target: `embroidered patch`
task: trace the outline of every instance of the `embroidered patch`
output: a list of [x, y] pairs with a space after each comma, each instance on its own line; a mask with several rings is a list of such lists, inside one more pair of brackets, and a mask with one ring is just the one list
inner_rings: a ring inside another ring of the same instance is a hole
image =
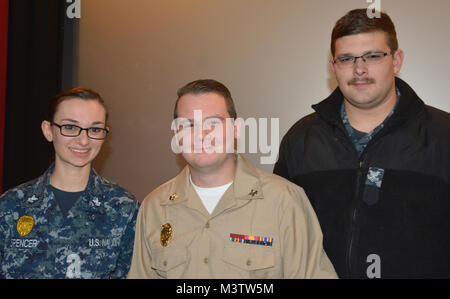
[[370, 167], [367, 175], [365, 184], [368, 185], [375, 186], [373, 187], [381, 188], [381, 186], [384, 174], [384, 169], [372, 167]]
[[272, 246], [273, 242], [273, 238], [269, 237], [265, 237], [248, 235], [242, 235], [230, 233], [230, 241], [236, 243], [250, 244], [255, 245]]

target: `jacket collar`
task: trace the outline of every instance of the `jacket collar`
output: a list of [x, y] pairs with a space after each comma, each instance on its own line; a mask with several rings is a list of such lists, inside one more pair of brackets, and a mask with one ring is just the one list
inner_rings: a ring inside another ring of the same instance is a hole
[[[403, 123], [412, 117], [425, 110], [423, 101], [419, 98], [412, 88], [404, 81], [396, 76], [395, 81], [395, 85], [399, 90], [401, 95], [399, 104], [396, 111], [386, 126], [392, 127]], [[313, 109], [318, 113], [319, 117], [332, 124], [342, 124], [339, 111], [344, 97], [338, 86], [330, 96], [321, 102], [312, 106]]]
[[[236, 164], [236, 173], [232, 184], [225, 193], [220, 201], [213, 214], [216, 214], [216, 210], [220, 210], [220, 206], [230, 206], [237, 203], [237, 201], [245, 201], [264, 198], [261, 183], [257, 169], [240, 154], [235, 154]], [[199, 209], [198, 203], [202, 205], [200, 200], [189, 179], [190, 173], [189, 166], [186, 166], [177, 177], [174, 178], [174, 183], [172, 184], [167, 197], [161, 200], [161, 205], [171, 205], [186, 202], [186, 204]]]

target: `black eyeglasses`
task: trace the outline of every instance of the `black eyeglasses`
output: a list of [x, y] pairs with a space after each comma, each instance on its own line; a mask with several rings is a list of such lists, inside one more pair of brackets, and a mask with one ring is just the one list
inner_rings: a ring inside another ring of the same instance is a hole
[[57, 126], [60, 130], [61, 135], [68, 137], [76, 137], [80, 135], [83, 130], [86, 130], [87, 134], [88, 137], [92, 139], [98, 140], [102, 140], [106, 138], [106, 137], [109, 132], [109, 130], [105, 128], [94, 127], [86, 128], [82, 128], [76, 125], [68, 124], [60, 125], [52, 122], [51, 124]]
[[384, 57], [388, 56], [393, 54], [393, 52], [372, 52], [360, 56], [354, 57], [356, 56], [345, 56], [339, 57], [336, 59], [332, 61], [335, 65], [336, 64], [341, 67], [351, 67], [356, 64], [358, 58], [362, 58], [361, 59], [365, 64], [369, 66], [378, 64], [382, 61]]

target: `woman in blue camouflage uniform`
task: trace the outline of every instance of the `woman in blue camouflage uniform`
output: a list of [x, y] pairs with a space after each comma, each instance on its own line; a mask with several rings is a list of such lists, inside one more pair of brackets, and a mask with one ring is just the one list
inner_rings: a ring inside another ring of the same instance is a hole
[[43, 121], [41, 127], [45, 138], [54, 145], [55, 161], [43, 175], [36, 179], [9, 190], [0, 197], [0, 278], [125, 278], [129, 270], [132, 254], [135, 224], [139, 204], [132, 194], [115, 184], [110, 182], [99, 176], [91, 166], [92, 161], [97, 155], [108, 133], [106, 107], [100, 95], [90, 89], [76, 88], [63, 92], [52, 99], [47, 119]]

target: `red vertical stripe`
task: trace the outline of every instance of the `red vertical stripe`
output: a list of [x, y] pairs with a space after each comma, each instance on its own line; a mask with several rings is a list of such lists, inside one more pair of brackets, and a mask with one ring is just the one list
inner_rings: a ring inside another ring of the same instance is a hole
[[7, 52], [8, 30], [8, 0], [0, 0], [0, 194], [2, 193], [3, 171], [4, 144], [4, 137], [5, 115], [5, 104], [6, 92]]

